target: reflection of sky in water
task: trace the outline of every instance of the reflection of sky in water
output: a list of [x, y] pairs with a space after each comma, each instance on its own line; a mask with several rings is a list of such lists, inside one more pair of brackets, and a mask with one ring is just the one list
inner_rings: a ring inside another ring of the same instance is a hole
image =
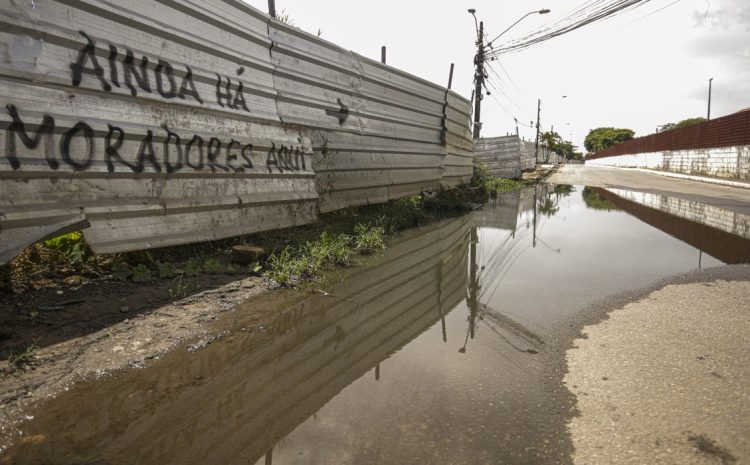
[[[647, 286], [659, 279], [698, 268], [700, 259], [703, 268], [722, 264], [721, 262], [622, 211], [608, 211], [589, 209], [583, 201], [580, 187], [574, 194], [559, 199], [559, 211], [551, 217], [537, 214], [536, 248], [533, 244], [533, 211], [522, 212], [519, 216], [514, 239], [509, 231], [486, 226], [479, 228], [479, 244], [478, 263], [480, 267], [498, 265], [483, 262], [483, 258], [500, 246], [513, 250], [509, 257], [512, 263], [504, 275], [487, 275], [482, 282], [483, 303], [542, 330], [557, 322], [566, 315], [609, 296]], [[498, 261], [507, 259], [499, 256]]]
[[[221, 322], [229, 334], [194, 353], [176, 350], [146, 368], [77, 384], [37, 410], [23, 432], [40, 443], [20, 441], [8, 451], [12, 463], [45, 463], [50, 456], [59, 464], [97, 463], [124, 464], [204, 463], [343, 464], [395, 463], [402, 464], [564, 463], [568, 455], [566, 428], [568, 394], [553, 371], [560, 364], [551, 343], [588, 305], [678, 273], [720, 264], [716, 259], [634, 217], [591, 195], [584, 204], [581, 188], [564, 198], [545, 186], [505, 195], [471, 215], [436, 222], [400, 235], [369, 265], [348, 270], [344, 281], [327, 287], [328, 294], [281, 293], [263, 294], [240, 305]], [[667, 220], [661, 215], [650, 223], [689, 228], [690, 223]], [[476, 261], [474, 287], [468, 262]], [[672, 233], [685, 238], [682, 228]]]

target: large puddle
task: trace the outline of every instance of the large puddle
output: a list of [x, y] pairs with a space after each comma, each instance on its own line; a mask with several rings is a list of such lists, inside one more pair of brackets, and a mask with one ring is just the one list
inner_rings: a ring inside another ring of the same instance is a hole
[[570, 448], [565, 428], [573, 400], [559, 382], [563, 367], [554, 348], [581, 312], [603, 299], [649, 286], [660, 279], [699, 268], [750, 261], [750, 220], [743, 214], [663, 196], [610, 189], [540, 186], [502, 196], [476, 213], [413, 230], [392, 241], [384, 254], [370, 265], [352, 270], [343, 281], [317, 294], [275, 293], [246, 302], [222, 322], [228, 335], [195, 352], [177, 350], [146, 368], [75, 386], [35, 410], [22, 428], [23, 437], [0, 457], [0, 463], [49, 464], [426, 464], [569, 463]]

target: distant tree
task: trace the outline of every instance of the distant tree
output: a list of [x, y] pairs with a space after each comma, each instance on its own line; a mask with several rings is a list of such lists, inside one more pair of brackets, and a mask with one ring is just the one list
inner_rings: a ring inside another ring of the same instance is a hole
[[576, 148], [572, 143], [573, 142], [563, 140], [559, 134], [553, 131], [548, 131], [541, 134], [540, 138], [541, 142], [545, 145], [552, 151], [568, 159], [572, 158]]
[[686, 127], [705, 122], [708, 119], [701, 117], [696, 117], [692, 118], [689, 118], [682, 120], [677, 123], [667, 123], [663, 125], [659, 126], [657, 132], [663, 132], [675, 129]]
[[575, 151], [574, 151], [568, 159], [573, 160], [584, 160], [584, 156], [583, 153]]
[[594, 153], [605, 149], [611, 146], [624, 142], [633, 138], [635, 134], [633, 130], [621, 128], [605, 127], [592, 129], [585, 139], [584, 146], [588, 152]]

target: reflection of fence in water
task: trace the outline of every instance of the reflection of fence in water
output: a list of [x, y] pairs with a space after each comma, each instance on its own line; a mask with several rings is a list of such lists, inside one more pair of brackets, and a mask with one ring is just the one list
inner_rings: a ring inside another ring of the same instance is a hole
[[[539, 236], [548, 218], [556, 212], [557, 199], [552, 185], [538, 185], [534, 187], [499, 195], [497, 200], [476, 214], [475, 219], [477, 223], [479, 241], [477, 263], [480, 268], [478, 280], [481, 290], [478, 297], [480, 302], [488, 303], [500, 287], [505, 277], [517, 259], [530, 247], [536, 247], [541, 240]], [[543, 212], [546, 205], [554, 206], [548, 211], [549, 215]]]
[[592, 188], [619, 208], [633, 215], [639, 219], [703, 251], [726, 263], [733, 264], [750, 262], [750, 215], [717, 207], [686, 199], [641, 192], [635, 192], [618, 189]]
[[[445, 221], [409, 233], [391, 243], [376, 266], [355, 270], [345, 281], [330, 290], [330, 296], [318, 295], [266, 302], [268, 295], [247, 303], [248, 307], [269, 306], [272, 313], [280, 312], [269, 322], [250, 319], [245, 323], [238, 321], [232, 326], [265, 327], [264, 332], [234, 334], [192, 354], [170, 354], [150, 369], [133, 371], [98, 383], [80, 385], [53, 401], [23, 430], [48, 436], [44, 443], [12, 448], [5, 456], [20, 457], [33, 462], [35, 457], [70, 457], [72, 462], [95, 459], [110, 463], [252, 463], [343, 389], [435, 323], [466, 297], [466, 277], [470, 221], [465, 218]], [[243, 308], [237, 310], [237, 319], [242, 320]], [[74, 455], [83, 450], [89, 455], [82, 457]]]

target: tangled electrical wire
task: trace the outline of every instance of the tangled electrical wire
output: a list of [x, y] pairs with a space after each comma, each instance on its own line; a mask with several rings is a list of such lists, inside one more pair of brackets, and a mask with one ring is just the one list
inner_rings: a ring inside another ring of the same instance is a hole
[[612, 17], [626, 10], [633, 10], [652, 0], [588, 0], [563, 18], [525, 36], [507, 42], [493, 48], [485, 54], [485, 58], [494, 58], [502, 54], [522, 50], [537, 44], [567, 33], [597, 21]]

